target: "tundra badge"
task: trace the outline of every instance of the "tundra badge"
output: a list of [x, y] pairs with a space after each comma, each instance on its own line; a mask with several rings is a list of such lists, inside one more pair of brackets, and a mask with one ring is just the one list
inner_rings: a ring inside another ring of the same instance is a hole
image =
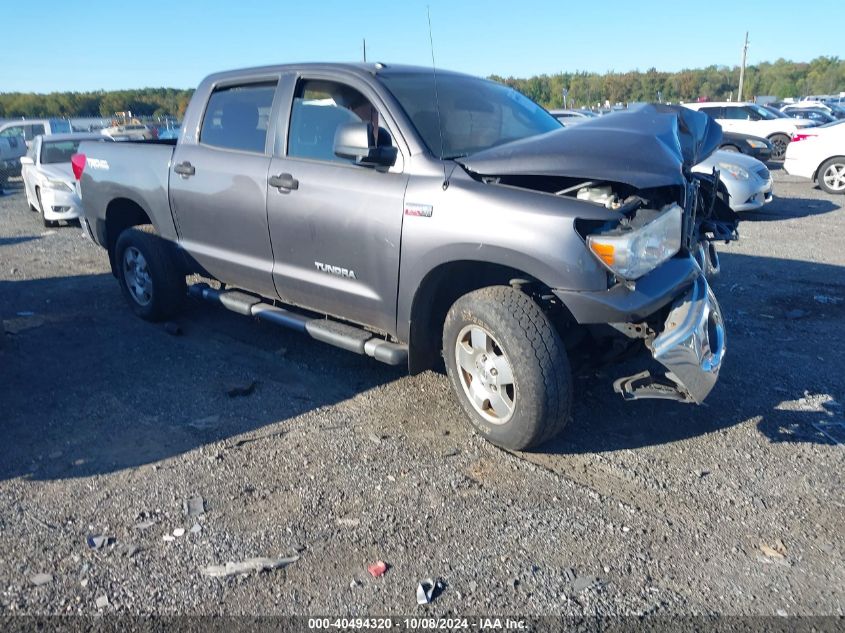
[[351, 279], [357, 279], [354, 270], [351, 270], [336, 266], [330, 265], [315, 261], [314, 264], [317, 269], [323, 272]]

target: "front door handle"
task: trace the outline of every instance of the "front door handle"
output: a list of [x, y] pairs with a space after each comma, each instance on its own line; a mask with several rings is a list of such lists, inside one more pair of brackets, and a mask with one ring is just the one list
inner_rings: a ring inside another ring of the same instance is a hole
[[186, 162], [179, 163], [174, 167], [174, 171], [178, 174], [185, 178], [192, 176], [197, 172], [195, 168], [190, 162], [184, 161]]
[[269, 185], [273, 187], [290, 191], [291, 190], [297, 190], [299, 186], [298, 180], [288, 173], [283, 173], [276, 176], [271, 176], [268, 180]]

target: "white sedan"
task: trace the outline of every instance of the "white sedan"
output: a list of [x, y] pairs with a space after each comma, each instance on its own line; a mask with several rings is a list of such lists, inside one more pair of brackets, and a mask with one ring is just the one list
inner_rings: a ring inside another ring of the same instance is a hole
[[845, 194], [845, 119], [821, 126], [805, 130], [793, 136], [792, 141], [787, 148], [784, 164], [784, 170], [791, 175], [815, 180], [821, 189], [832, 194]]
[[80, 218], [81, 213], [81, 201], [77, 193], [71, 165], [71, 156], [77, 152], [81, 140], [109, 140], [100, 134], [82, 133], [70, 133], [36, 137], [26, 155], [21, 158], [21, 168], [27, 201], [31, 209], [41, 214], [44, 226], [55, 226], [58, 221]]
[[731, 102], [699, 102], [683, 104], [688, 108], [704, 112], [716, 120], [725, 131], [736, 132], [748, 135], [765, 138], [771, 142], [773, 149], [771, 159], [776, 160], [782, 160], [786, 149], [790, 141], [791, 136], [803, 128], [815, 125], [812, 121], [791, 118], [784, 115], [779, 116], [763, 107], [753, 103]]

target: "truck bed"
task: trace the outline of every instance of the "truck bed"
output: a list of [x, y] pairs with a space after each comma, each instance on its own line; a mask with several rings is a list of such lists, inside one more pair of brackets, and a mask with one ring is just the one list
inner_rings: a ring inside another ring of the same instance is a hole
[[133, 203], [145, 213], [162, 237], [176, 241], [177, 234], [169, 203], [168, 186], [171, 162], [176, 143], [174, 139], [160, 140], [124, 141], [109, 143], [88, 140], [81, 143], [78, 152], [86, 156], [86, 165], [80, 181], [80, 192], [84, 202], [85, 216], [95, 240], [102, 246], [107, 247], [105, 221], [111, 205]]

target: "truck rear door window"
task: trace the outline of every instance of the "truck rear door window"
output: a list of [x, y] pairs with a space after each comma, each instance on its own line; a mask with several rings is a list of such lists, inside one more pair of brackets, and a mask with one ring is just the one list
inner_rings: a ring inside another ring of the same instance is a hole
[[264, 153], [269, 118], [276, 87], [276, 82], [261, 83], [227, 87], [215, 90], [210, 96], [200, 132], [200, 143], [217, 147], [260, 153]]

